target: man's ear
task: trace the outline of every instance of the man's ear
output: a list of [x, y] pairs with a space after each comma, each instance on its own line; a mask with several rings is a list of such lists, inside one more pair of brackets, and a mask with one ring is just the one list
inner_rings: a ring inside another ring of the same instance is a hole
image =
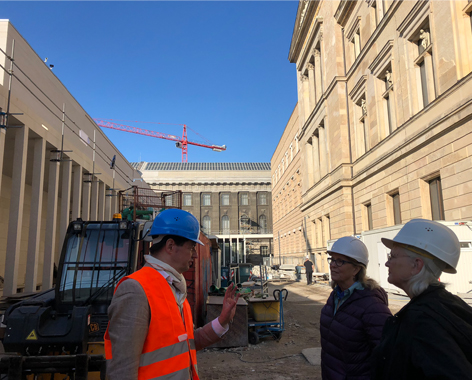
[[171, 254], [173, 252], [175, 245], [176, 245], [174, 240], [171, 238], [170, 238], [166, 241], [165, 248], [166, 253]]

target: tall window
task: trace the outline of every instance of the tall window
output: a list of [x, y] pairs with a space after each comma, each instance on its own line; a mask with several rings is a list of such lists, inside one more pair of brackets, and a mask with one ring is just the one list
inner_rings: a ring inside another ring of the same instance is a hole
[[260, 215], [259, 220], [259, 229], [261, 234], [263, 234], [267, 233], [267, 217], [264, 215]]
[[211, 228], [211, 221], [210, 216], [206, 215], [205, 215], [202, 220], [202, 229], [204, 233], [209, 234], [210, 234]]
[[248, 205], [248, 193], [241, 193], [240, 196], [240, 205]]
[[435, 92], [433, 62], [432, 55], [433, 53], [431, 36], [429, 26], [429, 21], [427, 20], [411, 38], [410, 41], [417, 46], [417, 53], [418, 55], [414, 62], [419, 72], [419, 76], [420, 82], [418, 86], [422, 100], [423, 107], [426, 107], [436, 96]]
[[372, 206], [370, 203], [365, 205], [366, 219], [366, 224], [367, 230], [372, 230], [373, 228], [372, 210]]
[[358, 28], [355, 33], [351, 42], [353, 44], [354, 58], [356, 59], [359, 55], [361, 50], [360, 31]]
[[260, 246], [260, 253], [261, 255], [266, 257], [269, 256], [268, 247], [269, 246]]
[[211, 204], [211, 194], [202, 194], [202, 205], [205, 206], [210, 206]]
[[439, 177], [429, 181], [430, 197], [431, 202], [432, 220], [445, 220], [444, 208], [443, 201], [442, 192], [441, 181]]
[[192, 194], [183, 194], [183, 205], [186, 206], [192, 206]]
[[391, 134], [394, 130], [396, 126], [396, 123], [394, 101], [393, 84], [392, 69], [390, 65], [385, 72], [383, 79], [385, 83], [385, 91], [382, 96], [384, 100], [384, 111], [385, 115], [386, 133]]
[[221, 222], [222, 224], [222, 230], [223, 234], [229, 234], [230, 232], [230, 220], [228, 215], [224, 215], [222, 218]]
[[267, 205], [267, 193], [260, 193], [258, 194], [259, 200], [259, 205]]
[[250, 219], [247, 217], [248, 216], [243, 214], [240, 219], [240, 231], [243, 233], [249, 233], [250, 231]]
[[369, 150], [369, 130], [367, 122], [367, 107], [365, 95], [363, 95], [356, 104], [358, 106], [357, 110], [360, 115], [359, 120], [358, 135], [359, 157], [365, 153]]
[[393, 214], [394, 224], [397, 225], [402, 223], [401, 218], [400, 198], [399, 193], [397, 193], [392, 195], [393, 210]]
[[226, 206], [228, 206], [230, 203], [230, 194], [224, 193], [222, 194], [221, 195], [221, 205]]
[[165, 196], [165, 205], [168, 206], [172, 206], [173, 204], [172, 199], [173, 201], [172, 196], [173, 195], [169, 195]]

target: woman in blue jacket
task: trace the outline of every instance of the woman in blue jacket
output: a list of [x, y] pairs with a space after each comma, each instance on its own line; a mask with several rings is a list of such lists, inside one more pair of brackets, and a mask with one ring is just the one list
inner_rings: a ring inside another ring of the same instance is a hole
[[321, 356], [322, 378], [326, 380], [356, 379], [357, 380], [370, 379], [371, 371], [371, 357], [373, 350], [380, 340], [383, 327], [387, 318], [391, 316], [386, 292], [372, 279], [366, 277], [366, 269], [368, 262], [368, 249], [358, 238], [347, 236], [337, 240], [328, 252], [331, 256], [328, 260], [330, 268], [333, 291], [330, 295], [326, 304], [322, 309], [320, 327], [322, 352]]

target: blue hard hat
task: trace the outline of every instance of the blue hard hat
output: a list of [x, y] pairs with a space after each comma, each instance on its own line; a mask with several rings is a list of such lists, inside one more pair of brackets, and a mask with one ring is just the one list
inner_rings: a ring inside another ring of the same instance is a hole
[[198, 220], [189, 212], [179, 209], [167, 209], [157, 215], [152, 225], [150, 233], [151, 236], [162, 235], [174, 235], [183, 237], [200, 244], [201, 245], [205, 245], [199, 240], [200, 228]]

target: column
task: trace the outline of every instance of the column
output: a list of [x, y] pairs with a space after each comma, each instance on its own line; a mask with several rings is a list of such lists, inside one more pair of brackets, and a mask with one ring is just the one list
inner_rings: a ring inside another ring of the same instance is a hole
[[436, 97], [435, 92], [435, 83], [434, 79], [433, 66], [432, 57], [430, 54], [426, 54], [424, 58], [424, 63], [426, 72], [427, 82], [428, 82], [426, 88], [427, 86], [428, 100], [428, 104], [432, 102], [435, 98]]
[[99, 221], [110, 220], [110, 218], [106, 217], [105, 210], [105, 183], [101, 181], [99, 181], [98, 200], [98, 219]]
[[1, 190], [3, 171], [3, 163], [4, 159], [5, 145], [6, 129], [4, 128], [0, 128], [0, 196], [1, 194]]
[[301, 78], [303, 89], [303, 103], [304, 113], [305, 117], [304, 122], [306, 122], [310, 116], [311, 112], [310, 106], [309, 87], [309, 80], [307, 76], [302, 74]]
[[76, 219], [81, 217], [81, 210], [82, 188], [82, 175], [83, 169], [81, 165], [74, 165], [73, 179], [72, 208], [72, 221], [76, 220]]
[[112, 200], [112, 190], [108, 189], [106, 190], [105, 199], [105, 215], [104, 220], [112, 220], [112, 214], [111, 210]]
[[303, 104], [303, 83], [301, 79], [302, 75], [299, 72], [297, 76], [298, 94], [298, 108], [299, 118], [301, 121], [301, 125], [303, 125], [305, 120], [305, 116]]
[[321, 177], [323, 177], [327, 174], [328, 170], [328, 161], [327, 152], [326, 145], [327, 147], [326, 140], [325, 127], [321, 126], [318, 128], [319, 138], [319, 149], [320, 165], [320, 169]]
[[[226, 252], [225, 245], [226, 239], [227, 238], [223, 237], [223, 251], [222, 262], [222, 266], [225, 266], [226, 265], [225, 258], [225, 250]], [[218, 276], [220, 277], [221, 275], [221, 270]]]
[[[222, 257], [222, 250], [218, 249], [217, 252], [217, 282], [216, 286], [219, 287], [221, 287], [221, 275]], [[217, 244], [219, 247], [219, 240], [217, 237]], [[223, 240], [223, 248], [224, 246], [224, 238]]]
[[315, 49], [314, 50], [314, 65], [315, 69], [314, 73], [315, 77], [315, 84], [316, 102], [319, 102], [322, 96], [322, 83], [321, 62], [321, 55], [319, 50]]
[[9, 218], [5, 264], [5, 268], [9, 269], [5, 271], [3, 295], [5, 296], [15, 294], [18, 286], [18, 270], [20, 251], [20, 244], [22, 232], [22, 225], [24, 196], [26, 169], [28, 139], [29, 131], [28, 127], [24, 126], [15, 131], [15, 135], [13, 159], [13, 165], [12, 182], [10, 203]]
[[239, 237], [237, 237], [236, 240], [236, 261], [239, 265], [240, 261], [240, 250], [239, 241]]
[[69, 220], [70, 214], [70, 205], [72, 177], [72, 161], [61, 161], [62, 170], [61, 193], [61, 204], [60, 227], [60, 232], [59, 241], [63, 242], [66, 235], [67, 229], [70, 222]]
[[38, 259], [40, 242], [40, 238], [42, 210], [43, 191], [46, 148], [46, 142], [44, 138], [39, 138], [34, 141], [32, 185], [31, 204], [29, 229], [26, 273], [25, 280], [25, 292], [36, 292], [37, 281]]
[[98, 211], [98, 205], [99, 181], [97, 177], [93, 177], [92, 179], [91, 188], [91, 198], [90, 215], [89, 220], [93, 221], [97, 221]]
[[315, 107], [318, 101], [318, 98], [315, 93], [315, 68], [313, 64], [309, 63], [308, 63], [307, 67], [308, 71], [309, 85], [309, 99], [310, 111], [312, 111]]
[[90, 208], [91, 188], [91, 182], [83, 182], [82, 187], [82, 218], [85, 222], [90, 220]]
[[312, 137], [313, 161], [313, 170], [314, 184], [318, 183], [321, 177], [320, 174], [320, 158], [319, 143], [319, 139], [317, 135], [313, 135]]
[[111, 208], [112, 214], [120, 212], [118, 203], [118, 192], [114, 190], [112, 191], [111, 204]]
[[311, 140], [305, 144], [306, 158], [306, 175], [307, 181], [308, 187], [307, 185], [307, 190], [312, 187], [314, 183], [313, 168], [313, 150]]
[[43, 268], [42, 289], [45, 290], [52, 288], [55, 252], [56, 248], [56, 235], [57, 213], [58, 200], [59, 180], [59, 172], [60, 162], [50, 162], [49, 167], [48, 192], [47, 217], [46, 224], [45, 244]]
[[243, 240], [243, 247], [244, 263], [248, 262], [246, 260], [247, 253], [246, 250], [246, 238], [244, 235]]

